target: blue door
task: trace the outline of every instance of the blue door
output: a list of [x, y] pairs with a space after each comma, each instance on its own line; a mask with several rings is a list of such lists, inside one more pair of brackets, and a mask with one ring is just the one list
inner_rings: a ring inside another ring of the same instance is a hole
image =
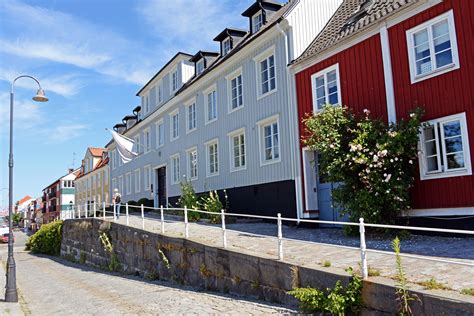
[[[345, 221], [348, 219], [341, 217], [338, 209], [334, 207], [332, 197], [332, 193], [333, 189], [337, 187], [338, 183], [328, 182], [326, 176], [320, 172], [320, 154], [315, 155], [316, 159], [315, 168], [317, 184], [318, 203], [319, 213], [319, 219], [329, 221]], [[340, 225], [321, 224], [322, 227], [333, 227], [335, 226], [340, 227]]]

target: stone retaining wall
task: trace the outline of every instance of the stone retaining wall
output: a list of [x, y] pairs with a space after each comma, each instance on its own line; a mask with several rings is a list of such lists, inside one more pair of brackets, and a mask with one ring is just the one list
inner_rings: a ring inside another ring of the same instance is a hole
[[[258, 257], [225, 249], [212, 247], [182, 238], [174, 238], [96, 219], [64, 221], [61, 256], [101, 268], [106, 267], [110, 261], [110, 254], [105, 251], [99, 239], [100, 231], [107, 233], [113, 246], [123, 273], [138, 274], [146, 278], [167, 280], [208, 290], [239, 295], [292, 306], [296, 305], [295, 299], [285, 293], [295, 286], [320, 288], [333, 287], [338, 279], [345, 285], [351, 280], [347, 274], [341, 274], [333, 269], [317, 270], [293, 265], [270, 258]], [[397, 305], [395, 289], [391, 280], [373, 277], [371, 281], [364, 281], [363, 296], [364, 302], [372, 312], [366, 311], [363, 313], [369, 315], [396, 314]], [[438, 297], [417, 290], [420, 301], [413, 309], [415, 315], [474, 315], [474, 304], [457, 300]]]

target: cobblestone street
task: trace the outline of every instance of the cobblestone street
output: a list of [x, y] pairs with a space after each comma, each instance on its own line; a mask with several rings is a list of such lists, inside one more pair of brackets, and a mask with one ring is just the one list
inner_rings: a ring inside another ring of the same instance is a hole
[[[150, 282], [138, 277], [115, 275], [89, 268], [85, 266], [73, 264], [58, 258], [31, 255], [23, 250], [25, 235], [16, 231], [17, 244], [15, 248], [15, 258], [17, 266], [17, 284], [19, 289], [22, 310], [25, 315], [154, 315], [199, 314], [264, 314], [287, 313], [291, 311], [268, 304], [245, 300], [230, 296], [198, 292], [189, 287], [180, 287], [172, 283], [160, 282]], [[6, 261], [7, 245], [0, 245], [0, 256], [2, 261]], [[0, 307], [0, 316], [5, 311]]]

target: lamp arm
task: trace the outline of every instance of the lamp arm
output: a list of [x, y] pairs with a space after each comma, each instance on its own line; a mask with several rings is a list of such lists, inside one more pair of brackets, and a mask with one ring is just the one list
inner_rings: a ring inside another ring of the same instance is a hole
[[38, 84], [40, 90], [41, 88], [42, 90], [40, 82], [34, 77], [29, 75], [21, 75], [17, 77], [12, 81], [11, 89], [11, 93], [15, 92], [14, 91], [14, 85], [17, 80], [21, 78], [29, 78], [33, 80]]

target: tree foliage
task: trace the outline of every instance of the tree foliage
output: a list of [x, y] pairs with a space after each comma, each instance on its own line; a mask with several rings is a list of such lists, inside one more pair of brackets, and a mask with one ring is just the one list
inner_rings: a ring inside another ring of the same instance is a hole
[[26, 249], [36, 253], [59, 256], [60, 252], [62, 236], [62, 229], [63, 221], [54, 221], [54, 222], [42, 225], [40, 229], [34, 234], [29, 238], [26, 244]]
[[402, 211], [410, 208], [409, 188], [413, 186], [417, 153], [417, 144], [423, 111], [419, 108], [412, 112], [407, 120], [401, 120], [397, 123], [388, 125], [381, 120], [371, 118], [369, 110], [364, 110], [364, 115], [356, 116], [348, 107], [334, 106], [325, 106], [322, 111], [308, 117], [304, 121], [306, 126], [307, 136], [303, 141], [310, 149], [320, 153], [320, 172], [326, 176], [328, 181], [341, 184], [333, 190], [333, 200], [336, 207], [341, 207], [341, 214], [348, 214], [352, 221], [356, 221], [362, 216], [367, 222], [380, 223], [393, 223]]

